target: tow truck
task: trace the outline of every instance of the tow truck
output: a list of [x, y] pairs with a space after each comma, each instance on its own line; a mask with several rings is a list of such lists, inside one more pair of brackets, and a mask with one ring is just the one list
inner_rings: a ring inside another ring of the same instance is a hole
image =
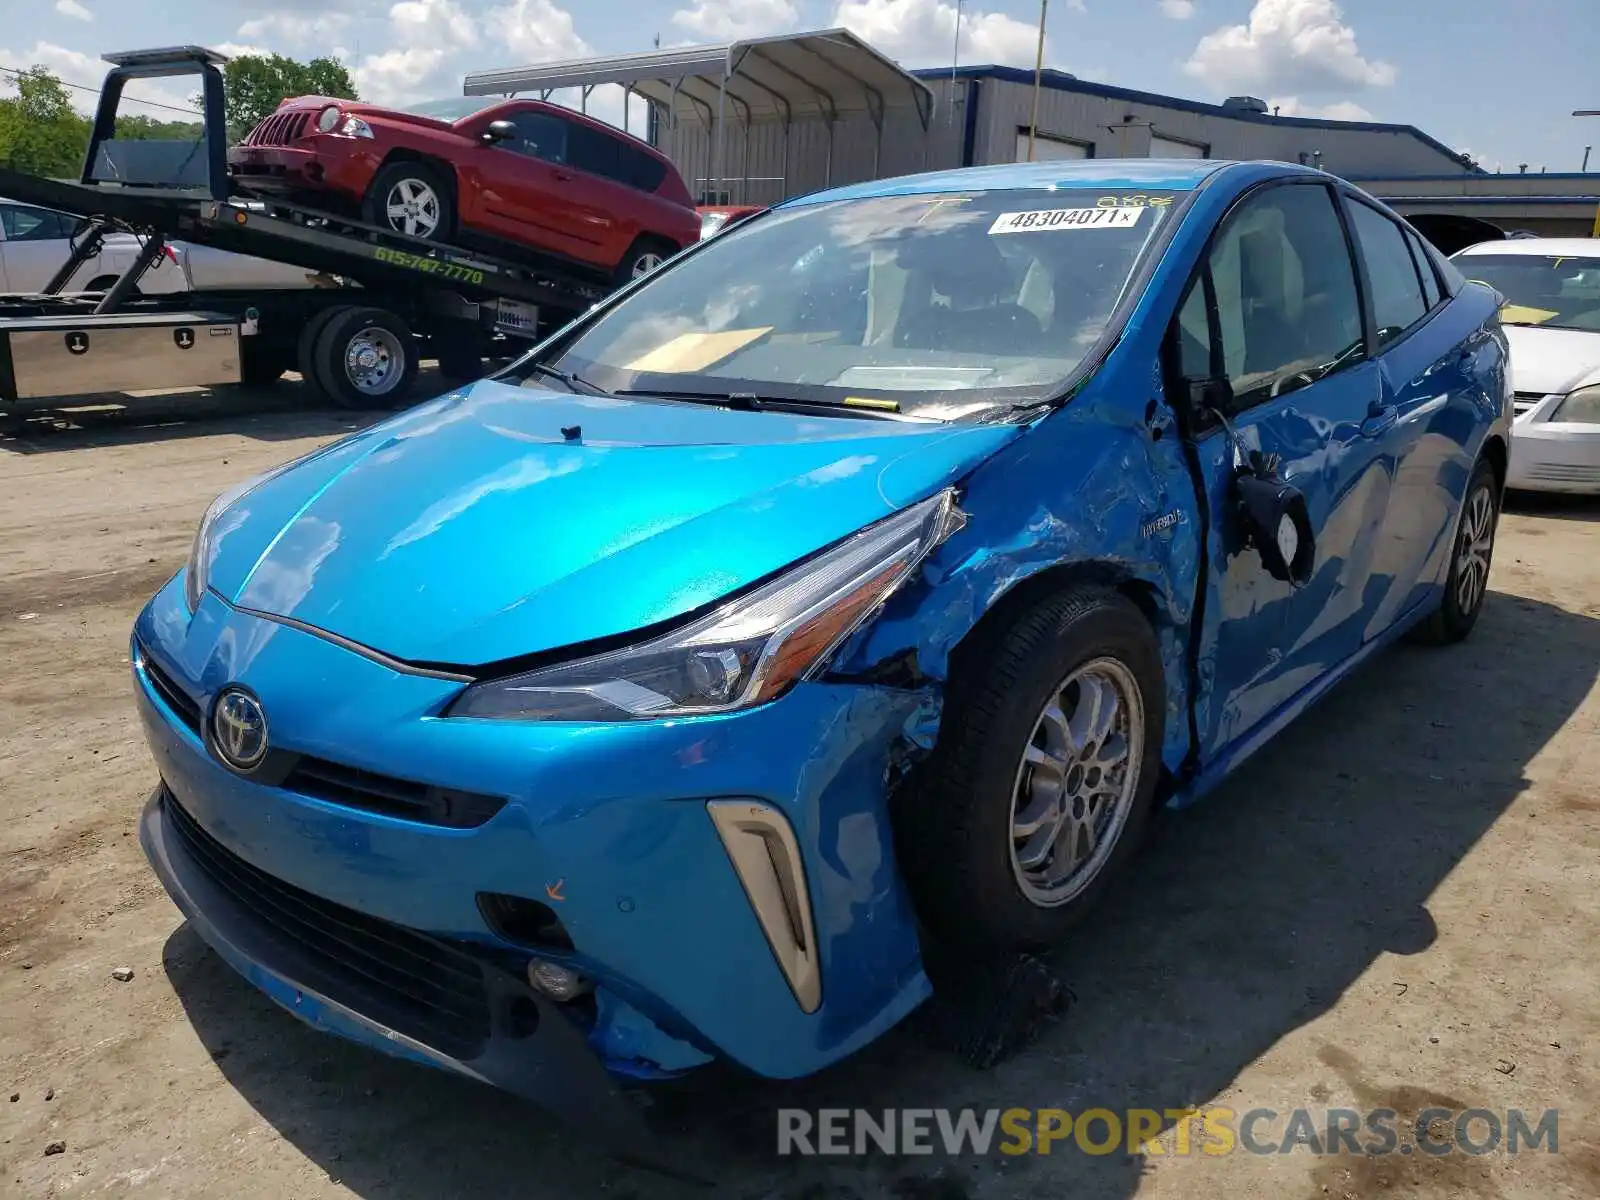
[[[612, 284], [566, 264], [486, 256], [246, 192], [229, 177], [222, 55], [200, 46], [180, 46], [111, 54], [79, 181], [51, 180], [0, 167], [0, 196], [84, 218], [69, 255], [41, 293], [0, 295], [0, 407], [13, 422], [23, 409], [59, 398], [114, 392], [271, 383], [291, 369], [338, 406], [391, 408], [403, 404], [423, 357], [434, 357], [446, 379], [469, 379], [481, 373], [483, 356], [541, 335], [604, 297]], [[175, 240], [305, 268], [316, 286], [142, 295], [139, 281]], [[116, 117], [129, 81], [199, 75], [202, 130], [199, 140], [129, 140], [116, 137]], [[141, 253], [108, 290], [68, 293], [66, 286], [115, 230], [139, 236]]]

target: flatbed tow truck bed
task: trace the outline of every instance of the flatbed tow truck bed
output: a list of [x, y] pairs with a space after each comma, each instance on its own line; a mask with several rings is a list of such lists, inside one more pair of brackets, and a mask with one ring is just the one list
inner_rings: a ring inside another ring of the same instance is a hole
[[[227, 176], [221, 55], [195, 46], [106, 55], [109, 71], [79, 182], [45, 179], [0, 167], [0, 196], [85, 218], [72, 253], [42, 294], [0, 295], [0, 409], [14, 418], [19, 408], [48, 398], [163, 387], [269, 382], [294, 369], [335, 402], [352, 407], [391, 407], [401, 403], [426, 348], [447, 377], [474, 378], [503, 331], [530, 338], [590, 306], [611, 291], [609, 281], [578, 268], [536, 259], [520, 262], [430, 242], [298, 205], [239, 194]], [[216, 290], [144, 297], [137, 284], [172, 239], [305, 268], [318, 286], [279, 289]], [[197, 142], [128, 142], [115, 139], [116, 112], [126, 80], [196, 74], [201, 76], [205, 136]], [[131, 231], [144, 241], [140, 259], [105, 293], [67, 293], [62, 289], [110, 231]]]

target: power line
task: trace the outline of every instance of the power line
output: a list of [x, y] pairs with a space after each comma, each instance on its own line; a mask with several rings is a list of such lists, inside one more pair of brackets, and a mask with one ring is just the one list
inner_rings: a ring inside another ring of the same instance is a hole
[[[192, 108], [185, 108], [158, 102], [144, 100], [129, 96], [127, 102], [184, 114], [192, 117], [200, 115], [199, 110]], [[99, 96], [102, 89], [55, 78], [63, 87]], [[0, 65], [0, 75], [21, 76], [29, 72]]]

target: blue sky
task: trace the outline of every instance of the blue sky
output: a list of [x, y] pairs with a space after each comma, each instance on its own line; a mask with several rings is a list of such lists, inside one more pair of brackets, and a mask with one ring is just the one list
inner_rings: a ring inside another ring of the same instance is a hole
[[[1586, 143], [1596, 146], [1590, 165], [1600, 170], [1600, 118], [1572, 119], [1573, 108], [1600, 108], [1600, 0], [1225, 0], [1051, 0], [1047, 28], [1048, 64], [1118, 85], [1209, 100], [1241, 92], [1260, 96], [1292, 113], [1411, 123], [1491, 168], [1577, 171]], [[948, 65], [955, 30], [956, 0], [392, 0], [226, 0], [156, 6], [127, 0], [0, 0], [0, 67], [48, 66], [69, 82], [93, 87], [104, 72], [97, 56], [106, 50], [196, 42], [227, 50], [273, 50], [298, 57], [332, 53], [350, 65], [365, 99], [390, 100], [457, 94], [465, 70], [648, 48], [657, 34], [664, 46], [846, 24], [909, 67]], [[1032, 65], [1038, 0], [970, 0], [962, 9], [961, 61]], [[129, 93], [181, 107], [184, 88], [147, 83]], [[603, 116], [621, 104], [596, 98]], [[83, 90], [75, 95], [87, 108], [94, 96]]]

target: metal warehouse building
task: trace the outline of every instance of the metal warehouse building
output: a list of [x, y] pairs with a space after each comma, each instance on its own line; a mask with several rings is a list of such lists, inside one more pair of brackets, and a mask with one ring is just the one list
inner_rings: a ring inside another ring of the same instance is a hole
[[[474, 73], [465, 80], [466, 95], [536, 93], [619, 85], [649, 108], [649, 139], [671, 157], [702, 203], [767, 204], [824, 187], [924, 170], [1025, 160], [1034, 101], [1034, 71], [996, 65], [908, 71], [845, 29]], [[1351, 179], [1398, 207], [1446, 250], [1514, 228], [1565, 234], [1587, 234], [1600, 196], [1600, 176], [1533, 177], [1489, 175], [1414, 126], [1276, 116], [1250, 96], [1210, 104], [1101, 84], [1049, 69], [1041, 74], [1034, 158], [1126, 157], [1264, 159], [1305, 163]]]

